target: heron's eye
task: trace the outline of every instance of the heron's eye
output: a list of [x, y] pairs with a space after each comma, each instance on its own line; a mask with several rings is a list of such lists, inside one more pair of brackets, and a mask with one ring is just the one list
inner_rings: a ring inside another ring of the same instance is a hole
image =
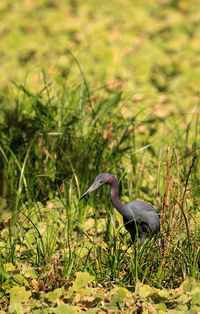
[[104, 182], [101, 180], [98, 182], [101, 184]]

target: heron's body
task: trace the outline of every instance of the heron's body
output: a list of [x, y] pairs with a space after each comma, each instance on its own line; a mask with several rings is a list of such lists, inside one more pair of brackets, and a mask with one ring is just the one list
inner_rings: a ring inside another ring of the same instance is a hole
[[125, 227], [129, 232], [131, 236], [133, 243], [134, 241], [138, 230], [138, 234], [141, 243], [151, 234], [159, 232], [160, 228], [160, 221], [159, 216], [155, 209], [149, 204], [142, 201], [134, 201], [128, 204], [124, 204], [119, 200], [118, 195], [118, 183], [116, 178], [113, 174], [102, 173], [97, 176], [94, 181], [93, 185], [81, 196], [80, 200], [84, 197], [91, 192], [104, 184], [110, 184], [110, 197], [112, 202], [114, 206], [119, 212], [123, 217]]
[[[137, 232], [136, 228], [139, 228], [138, 229], [138, 235], [142, 244], [145, 239], [145, 238], [151, 234], [157, 233], [160, 229], [160, 220], [158, 215], [154, 208], [149, 204], [142, 201], [134, 201], [132, 202], [127, 204], [127, 205], [131, 210], [134, 216], [135, 221], [128, 222], [131, 221], [123, 216], [125, 227], [129, 232], [131, 236], [133, 242], [135, 241], [135, 237]], [[136, 226], [137, 223], [137, 227]]]

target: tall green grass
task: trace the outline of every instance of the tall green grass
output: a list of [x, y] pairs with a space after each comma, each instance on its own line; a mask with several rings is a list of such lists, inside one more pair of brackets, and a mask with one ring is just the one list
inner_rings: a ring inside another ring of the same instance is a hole
[[[125, 118], [122, 113], [125, 101], [121, 93], [115, 93], [102, 98], [90, 91], [82, 71], [80, 84], [73, 87], [68, 85], [67, 79], [58, 85], [50, 82], [43, 72], [44, 87], [34, 95], [30, 86], [14, 84], [13, 94], [3, 95], [10, 107], [3, 108], [0, 130], [1, 134], [1, 169], [0, 173], [2, 206], [1, 210], [0, 269], [1, 284], [10, 280], [4, 266], [10, 262], [22, 269], [27, 264], [37, 270], [37, 278], [47, 284], [58, 286], [68, 277], [73, 277], [76, 271], [87, 271], [96, 277], [96, 281], [106, 286], [116, 282], [133, 288], [139, 281], [158, 287], [176, 287], [187, 277], [199, 278], [199, 240], [200, 236], [198, 207], [199, 201], [198, 187], [199, 183], [198, 169], [199, 157], [197, 144], [199, 139], [197, 117], [195, 121], [195, 127], [191, 128], [191, 121], [172, 115], [164, 119], [152, 118], [143, 110], [135, 108], [130, 118]], [[77, 202], [80, 196], [92, 182], [95, 176], [102, 171], [113, 173], [119, 178], [120, 194], [122, 201], [127, 202], [138, 198], [152, 203], [157, 209], [161, 218], [161, 232], [155, 237], [146, 241], [142, 248], [137, 241], [132, 247], [130, 237], [126, 232], [120, 216], [111, 205], [108, 188], [104, 187], [92, 194], [82, 203]], [[63, 280], [52, 282], [58, 276]]]

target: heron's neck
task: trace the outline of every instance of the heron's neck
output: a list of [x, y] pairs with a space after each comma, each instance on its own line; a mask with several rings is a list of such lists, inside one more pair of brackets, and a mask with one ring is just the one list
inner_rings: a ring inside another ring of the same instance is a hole
[[117, 180], [114, 176], [115, 180], [112, 180], [112, 183], [110, 185], [110, 198], [112, 202], [114, 207], [118, 210], [118, 212], [126, 218], [129, 219], [133, 219], [133, 215], [128, 207], [128, 205], [122, 203], [119, 198], [118, 195], [119, 188], [118, 185]]

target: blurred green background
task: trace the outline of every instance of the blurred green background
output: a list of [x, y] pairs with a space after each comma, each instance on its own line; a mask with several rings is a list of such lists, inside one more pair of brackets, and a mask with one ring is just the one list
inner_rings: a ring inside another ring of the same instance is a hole
[[121, 88], [136, 99], [147, 97], [152, 109], [160, 101], [159, 93], [167, 93], [166, 106], [173, 105], [171, 109], [175, 111], [179, 108], [189, 109], [198, 104], [200, 71], [200, 22], [199, 1], [170, 0], [144, 1], [103, 1], [74, 1], [54, 0], [50, 1], [38, 0], [12, 1], [1, 1], [0, 8], [0, 36], [1, 40], [0, 51], [0, 63], [1, 86], [8, 84], [9, 80], [25, 80], [25, 76], [34, 89], [40, 84], [40, 74], [41, 68], [48, 72], [55, 80], [64, 77], [69, 69], [70, 59], [68, 53], [69, 49], [77, 58], [85, 74], [90, 81], [93, 88], [97, 89], [105, 84], [112, 88]]

